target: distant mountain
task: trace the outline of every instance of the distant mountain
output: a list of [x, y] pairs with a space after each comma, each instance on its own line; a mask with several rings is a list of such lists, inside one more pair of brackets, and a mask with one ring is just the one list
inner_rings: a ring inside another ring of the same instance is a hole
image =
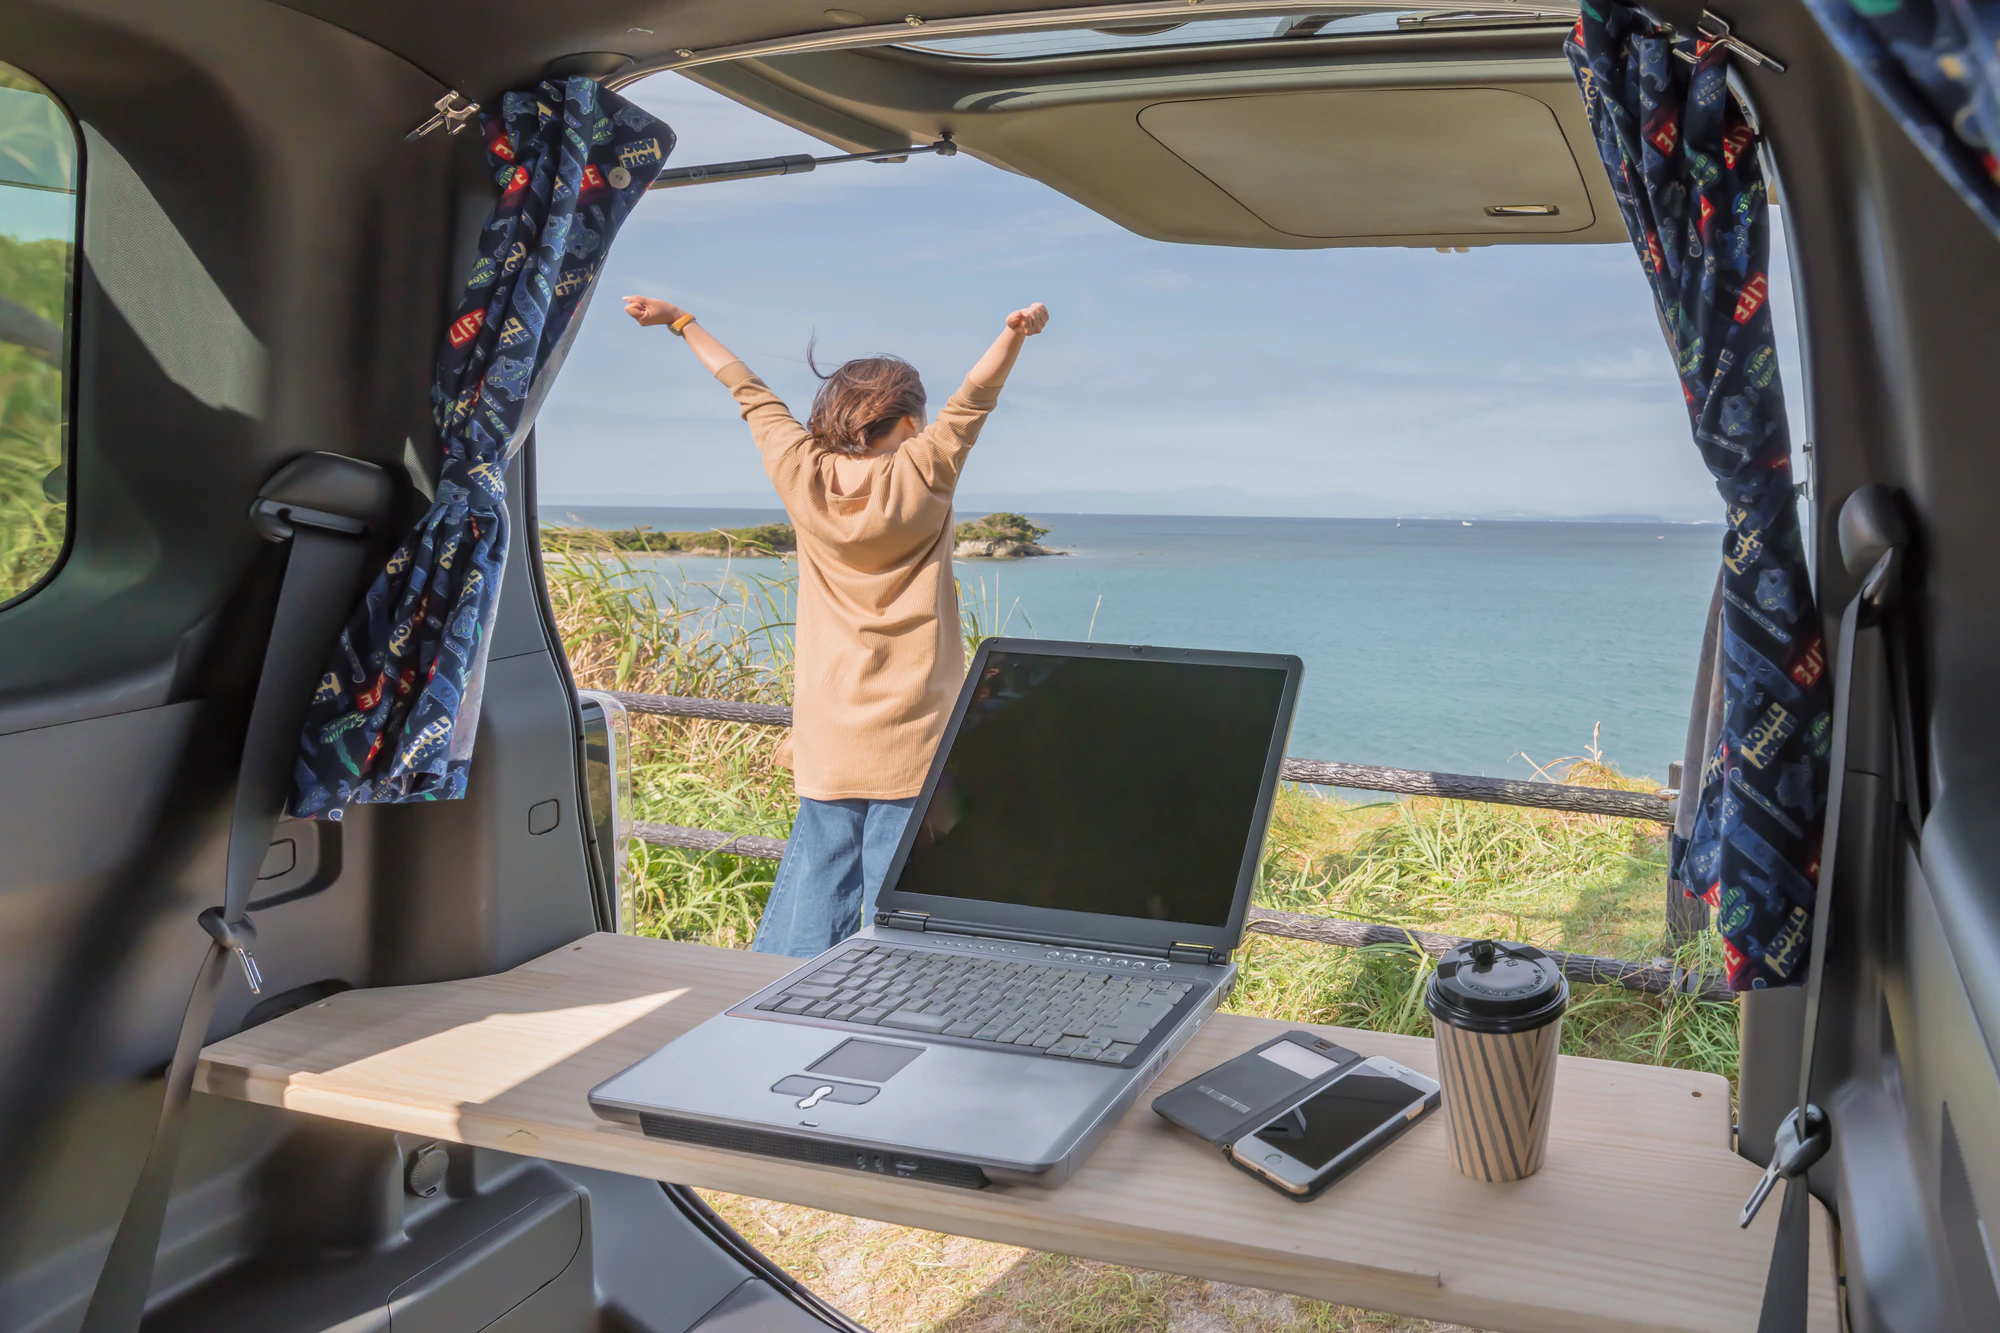
[[[1032, 514], [1073, 514], [1343, 518], [1421, 518], [1454, 520], [1640, 523], [1720, 523], [1720, 502], [1712, 509], [1677, 506], [1664, 513], [1630, 512], [1561, 513], [1556, 511], [1443, 509], [1390, 503], [1362, 493], [1332, 492], [1298, 496], [1269, 496], [1225, 486], [1149, 490], [984, 491], [959, 495], [955, 507], [963, 514], [1010, 511]], [[541, 509], [550, 516], [563, 507], [744, 509], [770, 510], [776, 501], [769, 491], [746, 490], [673, 496], [655, 494], [583, 493], [541, 497]]]

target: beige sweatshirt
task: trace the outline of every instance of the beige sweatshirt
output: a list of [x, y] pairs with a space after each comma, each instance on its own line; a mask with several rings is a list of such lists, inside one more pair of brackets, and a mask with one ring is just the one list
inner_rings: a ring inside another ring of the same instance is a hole
[[952, 564], [954, 522], [951, 499], [964, 463], [1001, 389], [966, 381], [925, 429], [876, 462], [870, 480], [850, 494], [834, 494], [832, 455], [817, 446], [776, 395], [739, 360], [715, 372], [737, 401], [797, 535], [798, 592], [796, 605], [794, 727], [779, 760], [793, 769], [798, 794], [814, 799], [898, 799], [918, 794], [961, 684], [966, 664]]

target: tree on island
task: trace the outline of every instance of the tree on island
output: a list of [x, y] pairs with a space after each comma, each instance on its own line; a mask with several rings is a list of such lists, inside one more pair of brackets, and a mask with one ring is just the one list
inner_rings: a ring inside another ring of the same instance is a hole
[[1035, 524], [1024, 515], [1010, 512], [997, 512], [981, 518], [958, 523], [954, 536], [957, 542], [999, 540], [1034, 544], [1051, 529]]

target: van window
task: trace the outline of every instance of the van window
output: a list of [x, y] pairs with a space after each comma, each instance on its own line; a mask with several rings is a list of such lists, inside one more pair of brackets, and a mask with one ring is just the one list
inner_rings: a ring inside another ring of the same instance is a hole
[[65, 545], [68, 518], [69, 328], [79, 216], [79, 141], [72, 121], [46, 88], [22, 72], [0, 62], [0, 606], [21, 597], [53, 573]]

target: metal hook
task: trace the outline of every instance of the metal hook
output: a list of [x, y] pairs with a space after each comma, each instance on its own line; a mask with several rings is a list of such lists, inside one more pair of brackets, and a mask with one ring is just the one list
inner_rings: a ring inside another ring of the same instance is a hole
[[1696, 63], [1709, 48], [1719, 44], [1754, 66], [1770, 69], [1774, 73], [1781, 74], [1787, 71], [1784, 63], [1733, 35], [1729, 22], [1704, 9], [1697, 25], [1693, 50], [1677, 49], [1675, 54], [1689, 63]]
[[431, 117], [406, 136], [406, 141], [415, 142], [441, 127], [448, 127], [448, 132], [454, 135], [461, 131], [470, 119], [480, 108], [478, 103], [463, 100], [462, 96], [455, 88], [434, 102], [435, 112]]

